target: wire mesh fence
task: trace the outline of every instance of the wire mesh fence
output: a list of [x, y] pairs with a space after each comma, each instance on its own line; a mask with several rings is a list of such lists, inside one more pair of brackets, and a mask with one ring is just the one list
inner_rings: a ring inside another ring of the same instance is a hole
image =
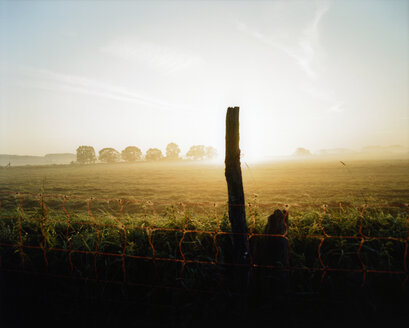
[[[42, 194], [2, 191], [0, 207], [0, 270], [4, 271], [43, 274], [56, 277], [169, 289], [185, 289], [207, 293], [217, 293], [225, 283], [225, 271], [237, 266], [232, 257], [231, 233], [227, 211], [227, 203], [177, 203], [144, 201], [132, 199], [102, 198], [88, 198], [55, 194]], [[359, 286], [364, 286], [371, 275], [379, 275], [399, 280], [400, 286], [406, 286], [408, 279], [409, 217], [407, 204], [377, 204], [358, 206], [349, 204], [310, 205], [291, 207], [285, 204], [260, 204], [255, 202], [241, 205], [246, 207], [250, 256], [248, 266], [251, 278], [279, 270], [305, 282], [305, 277], [312, 275], [322, 283], [329, 273], [352, 274], [359, 277]], [[289, 249], [289, 255], [285, 263], [273, 263], [263, 256], [263, 240], [284, 240]], [[276, 208], [283, 208], [290, 217], [290, 223], [285, 225], [285, 231], [280, 234], [265, 234], [266, 213]], [[306, 210], [308, 215], [300, 216]]]

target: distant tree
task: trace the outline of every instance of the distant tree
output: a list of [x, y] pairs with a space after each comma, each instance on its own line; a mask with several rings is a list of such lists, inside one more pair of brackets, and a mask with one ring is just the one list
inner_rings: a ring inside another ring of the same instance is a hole
[[103, 162], [110, 163], [118, 162], [120, 158], [120, 153], [116, 150], [113, 148], [104, 148], [99, 151], [99, 160]]
[[134, 162], [137, 160], [141, 159], [142, 155], [142, 152], [138, 147], [134, 146], [127, 146], [121, 153], [121, 158], [125, 161], [130, 162]]
[[200, 160], [204, 159], [206, 155], [205, 146], [203, 145], [193, 145], [195, 146], [191, 146], [189, 150], [186, 154], [186, 157], [190, 158], [194, 160]]
[[147, 150], [145, 157], [146, 160], [151, 161], [155, 161], [163, 159], [163, 156], [162, 151], [156, 148], [151, 148]]
[[78, 163], [83, 164], [91, 163], [95, 163], [96, 159], [95, 151], [93, 147], [91, 146], [79, 146], [76, 151], [77, 161]]
[[213, 159], [217, 157], [217, 151], [214, 147], [210, 146], [209, 146], [205, 148], [205, 155], [206, 159]]
[[297, 148], [294, 154], [295, 156], [302, 157], [311, 156], [311, 152], [307, 149], [300, 147], [298, 148]]
[[166, 148], [166, 159], [171, 160], [176, 160], [180, 159], [179, 155], [181, 151], [178, 145], [172, 142], [173, 143], [169, 143]]

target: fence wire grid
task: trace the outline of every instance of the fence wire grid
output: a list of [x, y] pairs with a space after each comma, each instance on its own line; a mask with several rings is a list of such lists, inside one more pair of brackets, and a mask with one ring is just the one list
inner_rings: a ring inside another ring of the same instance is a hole
[[[220, 268], [238, 266], [221, 255], [220, 238], [229, 238], [235, 234], [222, 228], [228, 203], [187, 203], [156, 202], [141, 200], [71, 196], [55, 194], [0, 191], [4, 199], [0, 203], [0, 222], [13, 224], [15, 238], [5, 238], [6, 230], [0, 240], [0, 271], [19, 272], [48, 275], [63, 278], [92, 280], [98, 282], [113, 283], [140, 286], [182, 289], [190, 288], [183, 284], [185, 270], [189, 265], [210, 266], [220, 273]], [[289, 247], [288, 262], [280, 265], [260, 263], [254, 259], [254, 254], [250, 252], [249, 270], [265, 269], [270, 270], [280, 269], [287, 272], [304, 271], [319, 273], [321, 282], [329, 272], [354, 273], [361, 275], [361, 286], [365, 285], [368, 274], [392, 275], [401, 277], [401, 285], [406, 286], [409, 279], [408, 261], [409, 241], [409, 216], [406, 212], [405, 227], [405, 236], [369, 236], [364, 231], [365, 213], [371, 208], [396, 208], [402, 211], [408, 210], [408, 204], [378, 205], [362, 205], [357, 212], [357, 230], [355, 234], [347, 235], [330, 234], [322, 222], [331, 207], [343, 212], [349, 207], [357, 208], [349, 204], [316, 205], [314, 209], [319, 209], [318, 229], [320, 233], [308, 234], [295, 237], [314, 240], [317, 246], [315, 252], [319, 265], [294, 265], [291, 260], [292, 252], [290, 241], [292, 237], [284, 217], [285, 231], [281, 234], [267, 234], [257, 231], [257, 209], [263, 208], [271, 210], [282, 207], [290, 217], [292, 209], [284, 204], [248, 204], [238, 205], [245, 206], [248, 214], [248, 234], [249, 245], [255, 240], [261, 238], [280, 238], [286, 241]], [[400, 261], [402, 270], [393, 270], [372, 268], [366, 264], [362, 254], [363, 246], [374, 240], [401, 243], [404, 253]], [[358, 265], [354, 267], [337, 267], [326, 263], [323, 253], [324, 244], [332, 240], [354, 241], [359, 244], [353, 255]], [[186, 248], [191, 240], [189, 236], [199, 234], [206, 237], [212, 244], [213, 256], [193, 258]], [[215, 225], [214, 229], [192, 229], [190, 224], [192, 219], [188, 208], [195, 207], [205, 207]], [[163, 220], [158, 212], [158, 207], [174, 206], [185, 217], [181, 227], [161, 226], [159, 221]], [[155, 240], [160, 233], [173, 233], [178, 235], [177, 254], [168, 257], [163, 256], [164, 252], [156, 245]], [[178, 285], [168, 285], [160, 281], [160, 263], [170, 263], [177, 264], [177, 275], [174, 277], [183, 283]], [[127, 263], [136, 260], [150, 264], [149, 282], [134, 280]], [[86, 227], [95, 239], [94, 244], [87, 245], [88, 249], [76, 248], [73, 244], [73, 237], [77, 227]], [[132, 217], [124, 214], [126, 206], [137, 206], [150, 216], [149, 222], [137, 227], [132, 221]], [[120, 243], [114, 246], [115, 251], [104, 251], [102, 246], [104, 229], [115, 229], [119, 234]], [[111, 218], [112, 223], [96, 215], [92, 205], [97, 202], [116, 205], [116, 213]], [[61, 244], [65, 247], [56, 247], [50, 244], [50, 230], [46, 228], [49, 223], [61, 224], [64, 229], [60, 229], [60, 235], [64, 235], [65, 240]], [[91, 269], [87, 275], [78, 274], [78, 269], [74, 257], [81, 254], [91, 258], [89, 265]], [[25, 242], [26, 230], [23, 225], [27, 222], [33, 222], [39, 226], [38, 237], [35, 242]], [[129, 235], [138, 230], [144, 238], [145, 249], [142, 253], [133, 251], [134, 238]], [[42, 263], [36, 263], [34, 271], [28, 264], [27, 254], [30, 250], [41, 253]], [[53, 259], [63, 256], [67, 268], [59, 272], [51, 269]], [[66, 204], [71, 201], [81, 202], [83, 206], [81, 220], [76, 219], [77, 213]], [[107, 263], [115, 263], [121, 273], [107, 278], [103, 271], [107, 270]], [[52, 199], [55, 208], [59, 204], [59, 215], [51, 217], [49, 207], [46, 203]], [[14, 211], [7, 210], [6, 197], [15, 200], [16, 207]], [[37, 201], [38, 210], [28, 216], [27, 211], [32, 210], [33, 198]], [[191, 289], [200, 292], [218, 292], [214, 289]], [[6, 250], [12, 251], [12, 255], [6, 257]], [[30, 207], [25, 206], [25, 200], [29, 203]]]

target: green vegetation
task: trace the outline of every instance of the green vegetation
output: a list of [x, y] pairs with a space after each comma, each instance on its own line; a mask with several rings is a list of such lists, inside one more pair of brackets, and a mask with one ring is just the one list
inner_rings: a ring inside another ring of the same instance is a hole
[[[131, 164], [102, 164], [79, 166], [20, 167], [0, 170], [1, 199], [0, 220], [0, 239], [1, 269], [43, 272], [56, 276], [67, 276], [89, 281], [113, 282], [147, 288], [141, 295], [155, 295], [161, 299], [166, 299], [156, 288], [153, 294], [150, 286], [159, 286], [206, 291], [229, 292], [231, 277], [231, 238], [226, 203], [226, 189], [222, 166], [135, 163]], [[288, 232], [290, 255], [288, 266], [290, 299], [285, 302], [296, 303], [308, 294], [309, 303], [319, 290], [331, 295], [333, 301], [350, 297], [350, 291], [358, 290], [364, 279], [366, 288], [377, 295], [370, 301], [378, 306], [391, 297], [399, 302], [406, 295], [402, 283], [407, 276], [405, 254], [408, 237], [408, 207], [404, 205], [408, 198], [409, 174], [408, 161], [372, 162], [346, 162], [347, 167], [336, 162], [314, 162], [310, 161], [251, 166], [242, 165], [246, 198], [250, 206], [246, 206], [251, 245], [263, 238], [283, 238], [257, 236], [262, 232], [269, 214], [288, 203], [290, 207], [290, 224]], [[252, 274], [262, 280], [256, 280], [257, 300], [267, 306], [274, 289], [271, 280], [271, 269], [253, 267]], [[222, 306], [223, 302], [211, 300], [212, 304]], [[363, 210], [364, 202], [369, 205]]]
[[[149, 148], [146, 152], [145, 156], [142, 156], [142, 152], [137, 146], [127, 146], [120, 154], [115, 148], [104, 148], [100, 150], [98, 158], [101, 163], [116, 163], [122, 161], [120, 160], [130, 163], [142, 160], [151, 161], [158, 161], [162, 160], [173, 161], [179, 161], [183, 159], [180, 155], [181, 151], [179, 147], [176, 143], [170, 142], [166, 148], [166, 156], [164, 156], [161, 150], [157, 148]], [[201, 145], [195, 145], [190, 147], [185, 157], [189, 160], [211, 160], [217, 157], [217, 151], [214, 147]], [[93, 146], [79, 146], [76, 151], [76, 163], [81, 164], [94, 164], [97, 160]]]
[[[126, 230], [127, 244], [125, 250], [126, 255], [140, 254], [151, 258], [154, 247], [157, 257], [181, 259], [186, 254], [178, 248], [183, 232], [154, 230], [153, 234], [150, 229], [180, 229], [210, 232], [206, 233], [187, 233], [181, 244], [190, 249], [192, 259], [215, 262], [214, 232], [220, 227], [220, 231], [229, 232], [229, 227], [225, 199], [225, 184], [222, 166], [134, 163], [130, 164], [35, 167], [23, 167], [1, 170], [0, 181], [2, 186], [1, 203], [1, 243], [20, 245], [19, 224], [21, 228], [22, 244], [43, 247], [45, 238], [47, 248], [63, 249], [82, 250], [92, 251], [97, 248], [101, 252], [122, 254]], [[268, 215], [277, 207], [282, 207], [284, 203], [290, 204], [290, 217], [289, 240], [292, 251], [291, 266], [300, 267], [321, 268], [316, 250], [325, 230], [328, 235], [360, 237], [361, 207], [366, 202], [369, 207], [364, 212], [362, 232], [365, 236], [396, 237], [400, 240], [367, 240], [363, 246], [361, 254], [367, 269], [403, 271], [403, 254], [407, 232], [405, 225], [408, 210], [403, 204], [408, 195], [409, 178], [407, 161], [381, 162], [357, 162], [347, 163], [347, 167], [336, 162], [309, 162], [278, 163], [251, 167], [244, 166], [243, 173], [247, 201], [252, 205], [247, 208], [248, 225], [253, 233], [261, 233]], [[361, 239], [327, 238], [321, 248], [322, 258], [337, 267], [361, 269], [361, 265], [356, 255]], [[226, 234], [217, 235], [218, 261], [229, 257]], [[13, 254], [16, 263], [22, 258], [18, 247]], [[321, 206], [325, 203], [331, 205], [324, 217]], [[148, 236], [151, 232], [154, 243], [149, 245]], [[40, 259], [32, 263], [42, 266], [44, 260]], [[61, 252], [61, 256], [67, 259], [67, 252]], [[36, 249], [37, 253], [43, 257], [41, 250]], [[3, 255], [4, 266], [8, 262]], [[117, 256], [114, 261], [121, 262]], [[309, 234], [317, 237], [308, 238]]]
[[[155, 203], [202, 202], [225, 202], [228, 197], [223, 165], [204, 165], [200, 163], [153, 163], [139, 162], [132, 163], [16, 167], [0, 169], [0, 186], [3, 191], [40, 193], [43, 187], [45, 193], [52, 194], [72, 195], [84, 197], [117, 198], [150, 201]], [[332, 204], [348, 204], [360, 206], [364, 203], [382, 205], [408, 202], [409, 194], [409, 160], [380, 161], [345, 161], [346, 167], [337, 160], [319, 161], [310, 161], [279, 162], [271, 164], [248, 165], [242, 162], [243, 179], [246, 201], [252, 201], [256, 194], [259, 204], [280, 204], [287, 203], [293, 206]]]
[[[69, 199], [65, 201], [51, 197], [44, 205], [36, 199], [27, 196], [23, 198], [23, 211], [20, 205], [20, 197], [16, 197], [13, 211], [10, 202], [3, 201], [0, 224], [0, 239], [2, 244], [16, 245], [1, 247], [2, 265], [6, 268], [20, 268], [24, 258], [24, 268], [42, 272], [48, 267], [57, 274], [68, 274], [71, 270], [82, 277], [96, 278], [92, 251], [112, 254], [98, 256], [102, 266], [97, 271], [109, 275], [112, 268], [114, 275], [104, 278], [122, 281], [122, 254], [129, 256], [129, 271], [139, 261], [132, 256], [142, 256], [151, 261], [155, 249], [155, 259], [172, 259], [208, 262], [212, 265], [216, 263], [231, 263], [230, 253], [231, 247], [226, 207], [215, 208], [209, 207], [185, 208], [173, 204], [160, 211], [148, 204], [121, 204], [117, 201], [105, 202], [93, 200], [89, 202]], [[318, 255], [318, 247], [326, 232], [327, 236], [320, 250], [322, 261], [328, 268], [363, 269], [357, 254], [361, 241], [360, 227], [362, 215], [362, 230], [365, 240], [359, 255], [368, 270], [378, 270], [399, 271], [403, 277], [405, 244], [408, 233], [406, 226], [408, 211], [403, 208], [376, 209], [368, 208], [362, 213], [362, 209], [353, 208], [324, 210], [312, 208], [290, 211], [290, 224], [288, 233], [291, 252], [289, 267], [317, 269], [322, 268]], [[248, 212], [248, 225], [252, 234], [250, 242], [260, 239], [267, 217], [265, 210], [254, 205]], [[201, 277], [206, 280], [191, 281], [195, 288], [202, 289], [208, 277]], [[69, 263], [69, 250], [74, 251], [72, 258], [75, 269]], [[176, 282], [177, 272], [166, 279]], [[128, 273], [127, 278], [131, 282], [134, 277]], [[377, 237], [394, 237], [391, 239], [377, 239]], [[346, 236], [350, 238], [332, 238], [337, 236]], [[20, 248], [21, 244], [32, 248]], [[173, 263], [175, 269], [180, 263]], [[84, 255], [82, 251], [91, 252]]]

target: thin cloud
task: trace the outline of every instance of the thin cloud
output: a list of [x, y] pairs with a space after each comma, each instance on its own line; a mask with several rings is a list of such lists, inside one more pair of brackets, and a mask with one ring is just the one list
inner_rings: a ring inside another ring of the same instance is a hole
[[312, 98], [317, 100], [322, 103], [324, 103], [326, 107], [329, 112], [340, 113], [346, 111], [346, 106], [344, 101], [340, 101], [336, 96], [334, 91], [325, 86], [321, 85], [317, 81], [316, 83], [312, 83], [305, 87], [300, 88], [300, 91], [305, 93]]
[[301, 90], [308, 94], [311, 98], [316, 100], [320, 102], [321, 106], [320, 107], [328, 112], [337, 113], [342, 113], [346, 111], [347, 110], [347, 106], [345, 102], [338, 99], [333, 95], [333, 91], [326, 94], [325, 91], [316, 92], [318, 89], [317, 87], [314, 91], [310, 93], [311, 89], [307, 89]]
[[262, 32], [242, 22], [237, 22], [236, 27], [240, 32], [258, 41], [263, 44], [278, 50], [282, 52], [295, 61], [298, 66], [305, 74], [311, 80], [307, 86], [301, 87], [301, 91], [307, 94], [312, 98], [323, 103], [328, 112], [339, 113], [345, 111], [345, 103], [336, 98], [334, 91], [321, 83], [319, 77], [322, 70], [322, 59], [324, 56], [324, 48], [321, 44], [320, 39], [321, 21], [329, 9], [329, 4], [325, 1], [317, 1], [314, 13], [309, 21], [298, 33], [298, 38], [284, 38], [279, 34], [275, 35]]
[[339, 102], [337, 103], [336, 103], [329, 108], [329, 111], [332, 112], [340, 113], [345, 111], [345, 109], [344, 102]]
[[125, 60], [139, 62], [163, 73], [172, 73], [190, 68], [204, 62], [201, 57], [179, 49], [178, 48], [166, 46], [133, 38], [117, 38], [99, 49], [103, 53], [108, 54], [117, 58]]
[[236, 27], [239, 31], [258, 40], [262, 43], [277, 49], [283, 52], [295, 61], [298, 65], [306, 74], [310, 79], [316, 79], [318, 75], [317, 68], [317, 59], [322, 51], [322, 47], [320, 43], [320, 23], [323, 17], [330, 7], [327, 2], [317, 2], [316, 10], [313, 18], [301, 32], [297, 44], [293, 44], [290, 40], [285, 40], [267, 35], [255, 29], [250, 27], [242, 22], [237, 22]]
[[23, 78], [18, 84], [22, 86], [54, 91], [78, 93], [88, 95], [114, 100], [147, 106], [165, 110], [189, 110], [184, 106], [180, 106], [171, 104], [164, 101], [149, 97], [136, 92], [124, 87], [81, 76], [60, 73], [44, 69], [22, 68]]

